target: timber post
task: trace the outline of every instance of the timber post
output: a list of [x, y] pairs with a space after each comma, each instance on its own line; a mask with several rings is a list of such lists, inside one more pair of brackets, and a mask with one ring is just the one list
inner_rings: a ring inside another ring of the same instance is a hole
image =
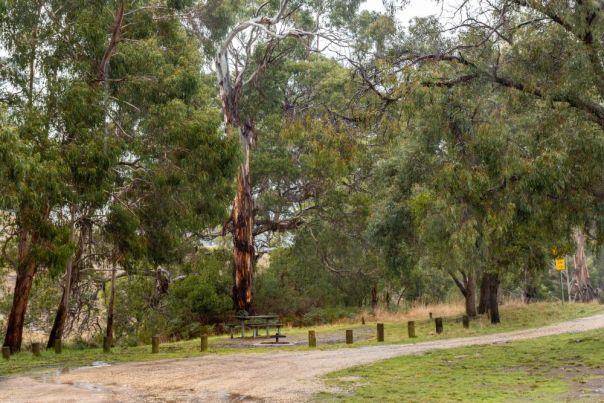
[[414, 338], [416, 337], [415, 330], [415, 321], [408, 321], [408, 337], [410, 338]]
[[11, 351], [10, 348], [11, 347], [5, 346], [3, 347], [2, 348], [2, 357], [6, 360], [10, 360]]
[[32, 350], [32, 353], [34, 356], [39, 357], [41, 354], [40, 343], [36, 342], [34, 344], [33, 342], [31, 346]]
[[309, 330], [308, 333], [308, 346], [313, 348], [316, 347], [317, 344], [316, 339], [316, 334], [314, 330]]
[[346, 330], [346, 344], [353, 344], [353, 330], [349, 329], [351, 330]]
[[432, 319], [433, 319], [433, 315], [432, 312], [429, 312], [429, 318]]
[[200, 351], [202, 351], [203, 352], [208, 350], [208, 335], [206, 334], [202, 334], [200, 340]]
[[443, 321], [442, 317], [438, 317], [440, 318], [435, 318], [435, 322], [436, 332], [438, 334], [442, 334], [443, 332]]
[[378, 323], [377, 326], [377, 341], [380, 342], [384, 342], [384, 324], [382, 323]]
[[462, 319], [463, 328], [468, 329], [470, 325], [470, 320], [468, 315], [464, 315]]
[[56, 354], [61, 354], [62, 352], [62, 340], [58, 338], [54, 340], [54, 350]]
[[154, 354], [159, 353], [159, 349], [160, 341], [159, 336], [152, 336], [152, 353]]

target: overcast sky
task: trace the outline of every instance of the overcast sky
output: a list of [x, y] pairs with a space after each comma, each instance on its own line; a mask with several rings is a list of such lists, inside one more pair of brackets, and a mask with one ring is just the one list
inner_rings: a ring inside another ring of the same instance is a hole
[[[414, 17], [425, 17], [431, 15], [440, 15], [443, 10], [441, 9], [442, 5], [437, 5], [435, 0], [411, 0], [409, 5], [405, 7], [403, 11], [399, 15], [400, 21], [406, 24]], [[363, 9], [374, 10], [383, 10], [383, 5], [382, 0], [366, 0], [362, 7]], [[456, 4], [455, 0], [445, 0], [445, 4], [444, 8], [445, 14], [450, 9], [453, 4]]]

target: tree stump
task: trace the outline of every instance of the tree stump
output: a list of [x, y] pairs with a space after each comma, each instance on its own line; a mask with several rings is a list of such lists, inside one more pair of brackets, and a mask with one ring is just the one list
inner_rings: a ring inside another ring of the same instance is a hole
[[112, 338], [108, 337], [109, 336], [104, 336], [103, 339], [103, 352], [108, 353], [110, 352], [112, 343]]
[[316, 334], [314, 330], [309, 330], [308, 333], [308, 346], [313, 348], [316, 347], [317, 343], [316, 340]]
[[60, 339], [55, 339], [54, 344], [54, 350], [56, 354], [61, 354], [62, 352], [62, 340]]
[[10, 347], [6, 346], [2, 347], [2, 356], [5, 360], [9, 360], [11, 354]]
[[346, 330], [346, 344], [353, 344], [353, 330]]
[[384, 342], [384, 324], [382, 323], [378, 323], [377, 326], [377, 341], [380, 342]]
[[159, 336], [152, 336], [152, 354], [159, 353], [159, 349], [160, 341]]
[[469, 316], [465, 315], [464, 315], [462, 319], [463, 328], [468, 329], [470, 325], [470, 320]]
[[35, 342], [37, 343], [32, 343], [31, 347], [32, 349], [32, 354], [37, 357], [39, 357], [41, 354], [41, 348], [40, 343]]
[[439, 318], [435, 318], [435, 322], [436, 332], [438, 334], [442, 334], [443, 332], [443, 320], [440, 316]]
[[200, 347], [200, 351], [202, 351], [203, 352], [208, 350], [208, 335], [206, 334], [202, 335], [201, 334]]
[[415, 330], [415, 322], [413, 321], [408, 321], [408, 334], [409, 338], [414, 338], [416, 337]]

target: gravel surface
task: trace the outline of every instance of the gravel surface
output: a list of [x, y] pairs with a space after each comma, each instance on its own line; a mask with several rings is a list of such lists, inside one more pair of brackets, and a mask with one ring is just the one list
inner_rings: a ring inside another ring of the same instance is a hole
[[0, 401], [21, 402], [81, 402], [116, 401], [139, 402], [197, 402], [214, 401], [235, 402], [267, 401], [274, 402], [305, 401], [315, 393], [327, 388], [320, 380], [321, 376], [333, 371], [361, 364], [367, 364], [398, 356], [416, 354], [431, 350], [452, 348], [473, 345], [486, 345], [566, 333], [587, 331], [604, 327], [604, 313], [547, 327], [474, 337], [439, 340], [414, 344], [371, 346], [351, 349], [345, 348], [336, 350], [295, 352], [279, 351], [245, 354], [211, 355], [195, 358], [138, 363], [130, 363], [98, 368], [83, 368], [44, 377], [14, 377], [0, 380]]

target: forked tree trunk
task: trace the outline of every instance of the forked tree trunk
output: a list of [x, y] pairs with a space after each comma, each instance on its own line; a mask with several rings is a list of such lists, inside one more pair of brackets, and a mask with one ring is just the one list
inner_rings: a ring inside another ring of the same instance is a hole
[[574, 273], [575, 277], [571, 289], [571, 296], [573, 300], [583, 302], [590, 302], [597, 299], [598, 295], [596, 291], [592, 286], [589, 272], [587, 266], [585, 251], [585, 234], [580, 230], [576, 230], [574, 235], [576, 246], [576, 250], [574, 258], [574, 263], [575, 269]]
[[17, 274], [11, 310], [8, 317], [7, 328], [3, 345], [10, 348], [11, 353], [19, 352], [21, 348], [24, 320], [29, 300], [29, 296], [32, 286], [35, 273], [37, 268], [36, 261], [30, 253], [31, 245], [35, 242], [35, 238], [29, 239], [29, 234], [24, 230], [20, 235], [18, 251]]
[[462, 276], [460, 281], [455, 274], [451, 272], [449, 272], [455, 283], [464, 297], [465, 301], [465, 307], [466, 315], [470, 317], [476, 317], [477, 314], [476, 309], [476, 281], [474, 273], [470, 272], [466, 274], [465, 272], [461, 272]]
[[500, 323], [500, 319], [498, 307], [498, 293], [500, 282], [499, 275], [495, 273], [483, 273], [481, 282], [480, 295], [480, 302], [478, 312], [481, 314], [488, 313], [492, 324]]

